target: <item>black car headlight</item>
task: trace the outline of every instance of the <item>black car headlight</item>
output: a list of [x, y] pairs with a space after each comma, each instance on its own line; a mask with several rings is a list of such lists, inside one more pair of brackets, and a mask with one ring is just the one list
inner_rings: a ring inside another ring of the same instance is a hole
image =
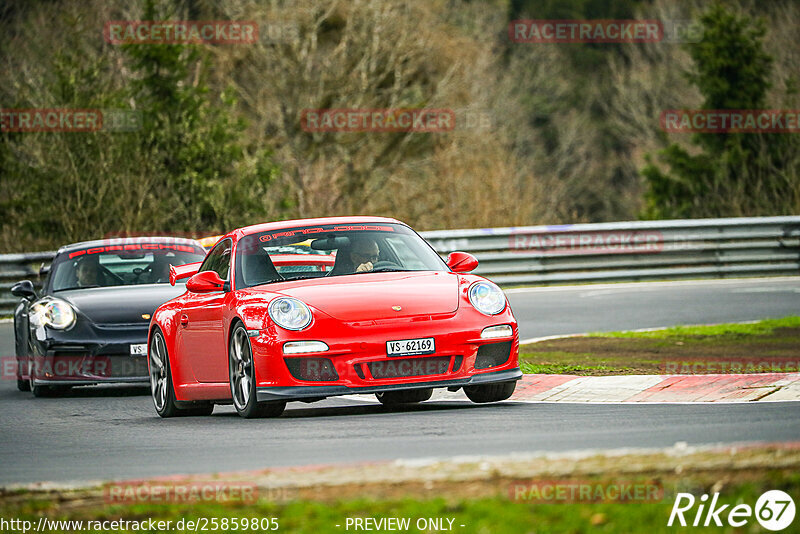
[[30, 321], [35, 326], [46, 326], [55, 329], [63, 330], [71, 327], [76, 322], [76, 314], [74, 308], [67, 302], [63, 300], [55, 298], [47, 298], [41, 300], [33, 305], [30, 312]]

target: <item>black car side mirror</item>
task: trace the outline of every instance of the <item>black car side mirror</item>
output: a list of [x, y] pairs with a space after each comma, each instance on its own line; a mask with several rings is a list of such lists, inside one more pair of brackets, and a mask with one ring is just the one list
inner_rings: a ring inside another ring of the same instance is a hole
[[36, 293], [32, 282], [28, 280], [24, 280], [17, 283], [12, 286], [11, 291], [12, 295], [23, 298], [32, 299], [36, 299]]

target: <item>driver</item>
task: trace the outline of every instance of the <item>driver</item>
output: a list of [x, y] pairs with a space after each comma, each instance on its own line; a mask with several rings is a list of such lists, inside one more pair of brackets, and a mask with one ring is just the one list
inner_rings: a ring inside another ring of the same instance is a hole
[[99, 259], [96, 254], [89, 256], [84, 256], [78, 260], [76, 268], [76, 278], [79, 287], [84, 287], [97, 286], [101, 285], [99, 271]]
[[356, 273], [373, 271], [374, 266], [372, 265], [378, 261], [380, 250], [375, 240], [369, 237], [357, 237], [352, 240], [352, 246], [350, 254], [351, 261]]
[[167, 255], [156, 254], [153, 259], [153, 261], [150, 266], [150, 270], [149, 277], [139, 283], [161, 283], [169, 281], [169, 269], [171, 264], [170, 259]]

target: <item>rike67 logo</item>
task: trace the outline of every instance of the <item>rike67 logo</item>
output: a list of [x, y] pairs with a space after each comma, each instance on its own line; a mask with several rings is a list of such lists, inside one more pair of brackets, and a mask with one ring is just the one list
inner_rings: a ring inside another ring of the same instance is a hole
[[762, 494], [758, 499], [754, 508], [747, 504], [739, 503], [734, 506], [730, 504], [718, 505], [719, 493], [714, 493], [709, 503], [709, 495], [703, 494], [698, 500], [691, 493], [678, 493], [669, 517], [667, 526], [686, 526], [690, 524], [695, 527], [701, 526], [705, 527], [712, 526], [722, 527], [726, 523], [732, 527], [742, 527], [750, 522], [754, 517], [763, 528], [772, 531], [781, 531], [791, 525], [795, 517], [796, 510], [794, 500], [786, 493], [779, 490], [771, 490]]

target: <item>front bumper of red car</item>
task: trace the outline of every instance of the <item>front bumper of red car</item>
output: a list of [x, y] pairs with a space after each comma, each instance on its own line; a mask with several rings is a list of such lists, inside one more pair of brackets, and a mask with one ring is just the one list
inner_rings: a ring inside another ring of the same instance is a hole
[[257, 388], [257, 398], [258, 402], [271, 401], [288, 401], [293, 400], [316, 399], [332, 396], [355, 394], [369, 394], [395, 390], [427, 388], [448, 388], [481, 385], [518, 380], [522, 377], [522, 371], [518, 368], [481, 373], [469, 377], [449, 380], [431, 380], [377, 385], [361, 387], [337, 386], [333, 385], [321, 386], [302, 386]]
[[[251, 333], [251, 343], [256, 373], [258, 401], [315, 399], [339, 395], [373, 393], [393, 390], [435, 387], [456, 388], [517, 380], [523, 377], [518, 364], [519, 335], [516, 322], [508, 309], [499, 315], [489, 318], [472, 310], [421, 318], [345, 323], [321, 320], [306, 331], [290, 332], [274, 327]], [[387, 344], [390, 340], [435, 339], [435, 350], [428, 354], [388, 356]], [[285, 344], [298, 341], [323, 342], [329, 349], [299, 354], [285, 354]], [[486, 327], [509, 325], [512, 331], [511, 335], [497, 338], [482, 338], [481, 333]]]

